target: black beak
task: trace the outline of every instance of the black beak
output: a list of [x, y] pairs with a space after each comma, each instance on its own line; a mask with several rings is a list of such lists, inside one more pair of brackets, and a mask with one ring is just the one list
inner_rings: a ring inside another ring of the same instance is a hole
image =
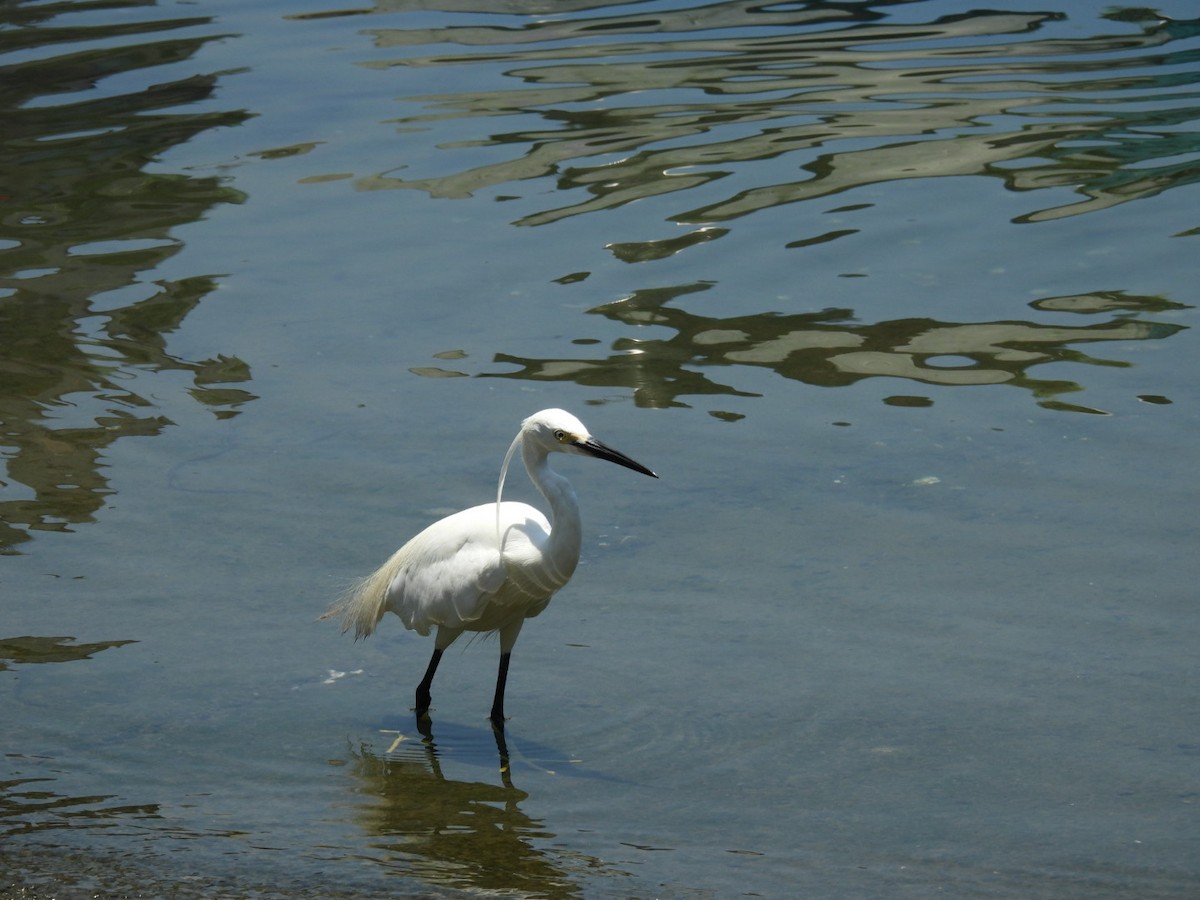
[[657, 479], [656, 473], [625, 455], [607, 446], [594, 438], [589, 438], [576, 444], [578, 447], [594, 457], [612, 462]]

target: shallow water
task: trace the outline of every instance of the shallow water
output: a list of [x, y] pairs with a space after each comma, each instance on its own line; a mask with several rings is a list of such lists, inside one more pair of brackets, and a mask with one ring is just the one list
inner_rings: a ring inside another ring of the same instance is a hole
[[[968, 14], [955, 4], [408, 4], [334, 8], [313, 2], [20, 4], [4, 10], [0, 215], [0, 710], [0, 886], [26, 895], [667, 897], [1188, 896], [1197, 881], [1197, 717], [1195, 284], [1198, 28], [1188, 3], [1128, 9], [1060, 2], [1051, 9], [1005, 3]], [[434, 517], [487, 499], [517, 422], [545, 406], [562, 406], [663, 478], [564, 459], [584, 508], [584, 556], [574, 580], [520, 638], [509, 683], [506, 768], [486, 718], [497, 647], [484, 639], [448, 653], [435, 684], [432, 738], [419, 734], [407, 709], [431, 648], [394, 620], [357, 645], [314, 619], [337, 592]]]

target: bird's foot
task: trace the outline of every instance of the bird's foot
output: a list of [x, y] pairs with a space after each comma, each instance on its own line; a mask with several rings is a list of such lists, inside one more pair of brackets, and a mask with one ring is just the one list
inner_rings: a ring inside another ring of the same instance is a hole
[[416, 715], [415, 726], [424, 739], [431, 739], [433, 734], [432, 729], [432, 720], [427, 711], [423, 714]]
[[418, 717], [427, 716], [431, 705], [431, 695], [429, 691], [418, 688], [415, 697], [415, 705], [413, 708], [415, 713]]

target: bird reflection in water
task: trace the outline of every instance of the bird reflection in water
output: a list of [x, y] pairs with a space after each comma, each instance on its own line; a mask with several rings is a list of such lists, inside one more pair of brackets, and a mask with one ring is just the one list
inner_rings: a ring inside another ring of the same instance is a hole
[[[365, 799], [358, 817], [360, 826], [374, 838], [372, 849], [387, 853], [381, 861], [401, 874], [443, 888], [509, 893], [546, 898], [572, 898], [581, 896], [572, 872], [587, 872], [590, 879], [605, 866], [598, 860], [556, 850], [548, 845], [556, 836], [519, 808], [529, 795], [513, 785], [508, 745], [503, 730], [447, 725], [436, 739], [428, 716], [417, 718], [419, 733], [380, 730], [388, 749], [378, 753], [367, 741], [352, 751], [356, 790]], [[483, 769], [499, 759], [499, 780], [461, 780], [446, 773], [464, 766]]]

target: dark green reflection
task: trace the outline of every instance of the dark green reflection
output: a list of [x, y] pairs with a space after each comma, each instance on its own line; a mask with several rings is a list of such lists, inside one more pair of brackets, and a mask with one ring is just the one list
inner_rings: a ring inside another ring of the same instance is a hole
[[[159, 810], [157, 804], [110, 804], [115, 795], [63, 796], [48, 789], [54, 780], [44, 777], [27, 777], [0, 781], [0, 837], [6, 838], [60, 829], [112, 828], [117, 822], [133, 819], [157, 819]], [[20, 760], [19, 756], [11, 755], [10, 760]], [[6, 880], [2, 886], [11, 887]]]
[[[147, 173], [146, 166], [174, 146], [210, 128], [237, 125], [248, 117], [242, 111], [185, 113], [177, 110], [213, 97], [216, 75], [200, 75], [162, 83], [154, 68], [185, 62], [217, 34], [194, 35], [209, 18], [176, 18], [136, 0], [104, 4], [139, 13], [114, 17], [113, 25], [68, 26], [80, 4], [0, 5], [0, 49], [21, 49], [24, 61], [0, 67], [0, 171], [7, 176], [0, 188], [0, 449], [8, 471], [0, 482], [0, 554], [28, 539], [30, 530], [62, 530], [91, 520], [110, 492], [99, 461], [105, 448], [121, 436], [156, 434], [169, 423], [130, 385], [139, 373], [175, 370], [192, 373], [195, 397], [219, 416], [231, 415], [254, 395], [225, 385], [249, 380], [247, 364], [228, 356], [189, 362], [168, 353], [165, 339], [216, 284], [217, 275], [201, 274], [177, 280], [156, 280], [146, 274], [181, 249], [170, 231], [180, 224], [197, 221], [216, 204], [241, 202], [242, 197], [215, 178]], [[105, 79], [143, 71], [140, 89], [116, 95], [103, 90]], [[158, 34], [185, 29], [189, 35], [159, 40]], [[129, 38], [155, 35], [139, 44]]]
[[[1028, 211], [1015, 220], [1029, 222], [1087, 213], [1197, 181], [1200, 170], [1188, 156], [1200, 148], [1195, 130], [1184, 126], [1198, 117], [1195, 88], [1200, 79], [1197, 21], [1170, 21], [1143, 9], [1109, 14], [1111, 32], [1063, 39], [1038, 34], [1065, 14], [980, 9], [913, 24], [883, 21], [889, 4], [764, 4], [747, 0], [666, 10], [625, 6], [601, 13], [568, 14], [597, 4], [566, 5], [553, 18], [516, 9], [506, 21], [432, 28], [389, 28], [372, 31], [378, 47], [396, 50], [396, 59], [364, 65], [416, 67], [508, 66], [509, 87], [409, 98], [425, 103], [427, 111], [400, 118], [407, 141], [414, 126], [430, 131], [439, 150], [438, 175], [372, 175], [358, 179], [359, 189], [416, 188], [449, 199], [540, 176], [556, 179], [563, 203], [522, 217], [517, 224], [540, 225], [658, 195], [679, 194], [676, 223], [727, 222], [757, 211], [894, 180], [970, 175], [998, 177], [1014, 192], [1070, 187], [1080, 199]], [[443, 174], [460, 148], [477, 159], [480, 146], [511, 147], [505, 160]], [[473, 128], [480, 138], [460, 143], [436, 137], [444, 121], [470, 118], [486, 120]], [[652, 259], [673, 248], [657, 241], [640, 251], [628, 243], [616, 245], [623, 260]], [[739, 188], [720, 191], [720, 182], [736, 171]], [[794, 160], [789, 167], [765, 163], [786, 155]]]
[[519, 371], [485, 373], [485, 377], [575, 382], [583, 385], [632, 388], [636, 404], [647, 407], [679, 406], [684, 395], [755, 395], [715, 379], [711, 372], [718, 367], [730, 370], [724, 380], [735, 380], [738, 366], [766, 367], [785, 377], [818, 386], [845, 386], [870, 377], [884, 376], [943, 386], [1009, 384], [1028, 389], [1044, 407], [1084, 412], [1100, 411], [1064, 403], [1059, 397], [1082, 389], [1076, 382], [1035, 378], [1034, 367], [1056, 361], [1115, 366], [1129, 363], [1095, 358], [1077, 349], [1077, 345], [1167, 338], [1184, 326], [1140, 321], [1136, 314], [1183, 307], [1159, 297], [1134, 296], [1118, 291], [1039, 300], [1033, 305], [1041, 309], [1105, 316], [1104, 321], [1072, 325], [1049, 325], [1030, 321], [946, 322], [921, 317], [860, 323], [850, 310], [831, 309], [805, 314], [764, 313], [723, 318], [695, 315], [671, 302], [691, 292], [712, 288], [712, 283], [704, 282], [667, 289], [646, 290], [589, 312], [632, 326], [659, 326], [675, 333], [660, 339], [620, 339], [605, 358], [528, 359], [498, 354], [494, 361], [519, 366]]
[[[575, 874], [595, 875], [604, 868], [601, 862], [574, 854], [566, 858], [536, 845], [549, 843], [555, 836], [519, 807], [529, 795], [513, 786], [504, 736], [448, 726], [445, 737], [385, 732], [392, 745], [382, 754], [365, 744], [352, 752], [356, 792], [364, 799], [357, 821], [372, 838], [371, 846], [382, 853], [381, 862], [433, 886], [501, 896], [516, 896], [566, 900], [581, 896], [573, 878]], [[482, 772], [499, 766], [499, 781], [455, 780], [443, 774], [443, 760], [479, 763]]]
[[84, 644], [74, 644], [75, 638], [68, 636], [49, 637], [45, 636], [19, 636], [8, 638], [0, 638], [0, 671], [9, 669], [8, 663], [24, 664], [74, 661], [90, 659], [92, 655], [104, 650], [137, 642], [132, 640], [114, 640]]

